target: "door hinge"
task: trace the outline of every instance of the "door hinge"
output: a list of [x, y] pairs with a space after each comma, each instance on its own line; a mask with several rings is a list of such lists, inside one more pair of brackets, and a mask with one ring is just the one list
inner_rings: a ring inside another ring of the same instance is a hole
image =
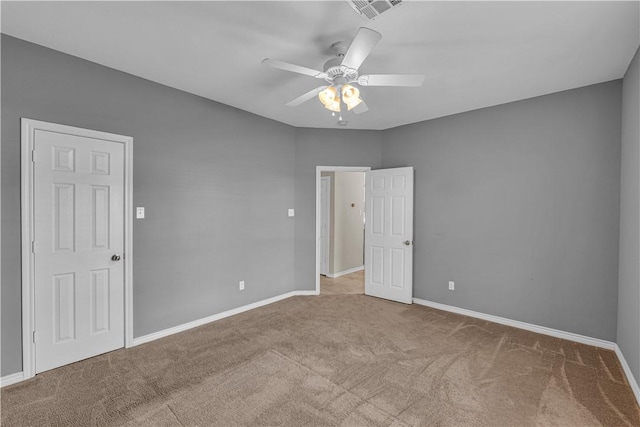
[[35, 162], [35, 150], [33, 150], [31, 151], [32, 155], [32, 159], [31, 159], [34, 164]]
[[33, 331], [32, 335], [32, 339], [33, 343], [36, 343], [36, 331]]
[[35, 253], [35, 241], [32, 240], [31, 245], [31, 249], [32, 253]]

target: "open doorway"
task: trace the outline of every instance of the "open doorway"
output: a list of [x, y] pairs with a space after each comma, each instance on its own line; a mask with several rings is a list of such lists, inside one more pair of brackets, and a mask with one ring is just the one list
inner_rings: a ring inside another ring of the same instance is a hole
[[364, 243], [365, 199], [365, 173], [370, 167], [318, 167], [316, 179], [316, 235], [317, 239], [316, 254], [316, 292], [323, 295], [350, 294], [364, 294]]

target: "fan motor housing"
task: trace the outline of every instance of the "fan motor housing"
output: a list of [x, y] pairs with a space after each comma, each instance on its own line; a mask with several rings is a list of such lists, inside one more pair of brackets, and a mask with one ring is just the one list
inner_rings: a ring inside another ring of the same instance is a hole
[[337, 57], [329, 60], [323, 65], [323, 70], [328, 76], [325, 80], [331, 83], [344, 84], [352, 82], [357, 80], [358, 76], [358, 71], [341, 65], [343, 58], [341, 57]]

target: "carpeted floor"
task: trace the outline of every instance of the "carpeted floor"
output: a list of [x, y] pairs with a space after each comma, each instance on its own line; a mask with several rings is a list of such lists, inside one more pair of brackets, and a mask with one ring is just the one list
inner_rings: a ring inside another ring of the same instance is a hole
[[335, 278], [331, 278], [321, 275], [320, 278], [320, 295], [340, 295], [351, 294], [355, 295], [360, 294], [364, 294], [364, 270], [362, 270]]
[[613, 352], [416, 305], [411, 306], [360, 295], [323, 295], [315, 297], [295, 297], [130, 349], [120, 350], [43, 373], [31, 380], [1, 389], [2, 425], [52, 425], [205, 426], [258, 425], [439, 426], [592, 426], [640, 426], [640, 411]]

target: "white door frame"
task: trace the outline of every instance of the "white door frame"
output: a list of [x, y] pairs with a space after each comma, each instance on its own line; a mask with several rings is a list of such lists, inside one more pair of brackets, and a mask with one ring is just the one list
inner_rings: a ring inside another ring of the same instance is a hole
[[21, 224], [22, 246], [22, 343], [23, 379], [32, 378], [35, 374], [35, 352], [33, 340], [33, 334], [35, 322], [35, 301], [34, 260], [32, 249], [34, 226], [34, 169], [33, 158], [35, 131], [41, 130], [105, 140], [124, 144], [124, 250], [124, 291], [125, 299], [124, 303], [125, 347], [131, 347], [133, 343], [133, 309], [132, 270], [133, 248], [132, 221], [133, 217], [132, 178], [133, 163], [132, 158], [132, 137], [125, 136], [69, 126], [30, 119], [22, 117], [21, 122]]
[[320, 268], [321, 246], [321, 208], [320, 204], [321, 182], [321, 172], [365, 172], [371, 170], [371, 167], [363, 167], [351, 166], [347, 167], [343, 166], [317, 166], [316, 169], [316, 252], [315, 250], [316, 256], [315, 281], [315, 294], [320, 295]]
[[[325, 262], [325, 275], [329, 275], [329, 267], [330, 261], [329, 257], [330, 253], [330, 245], [332, 240], [330, 231], [331, 225], [331, 211], [332, 207], [330, 198], [332, 181], [331, 176], [321, 176], [321, 185], [323, 180], [327, 181], [327, 193], [325, 199], [325, 205], [321, 206], [321, 220], [323, 215], [326, 217], [327, 227], [325, 239], [325, 247], [323, 251], [321, 246], [321, 267], [324, 260]], [[321, 243], [322, 241], [322, 226], [321, 228]], [[322, 192], [322, 184], [321, 186], [321, 194]], [[322, 268], [320, 272], [322, 275]]]

